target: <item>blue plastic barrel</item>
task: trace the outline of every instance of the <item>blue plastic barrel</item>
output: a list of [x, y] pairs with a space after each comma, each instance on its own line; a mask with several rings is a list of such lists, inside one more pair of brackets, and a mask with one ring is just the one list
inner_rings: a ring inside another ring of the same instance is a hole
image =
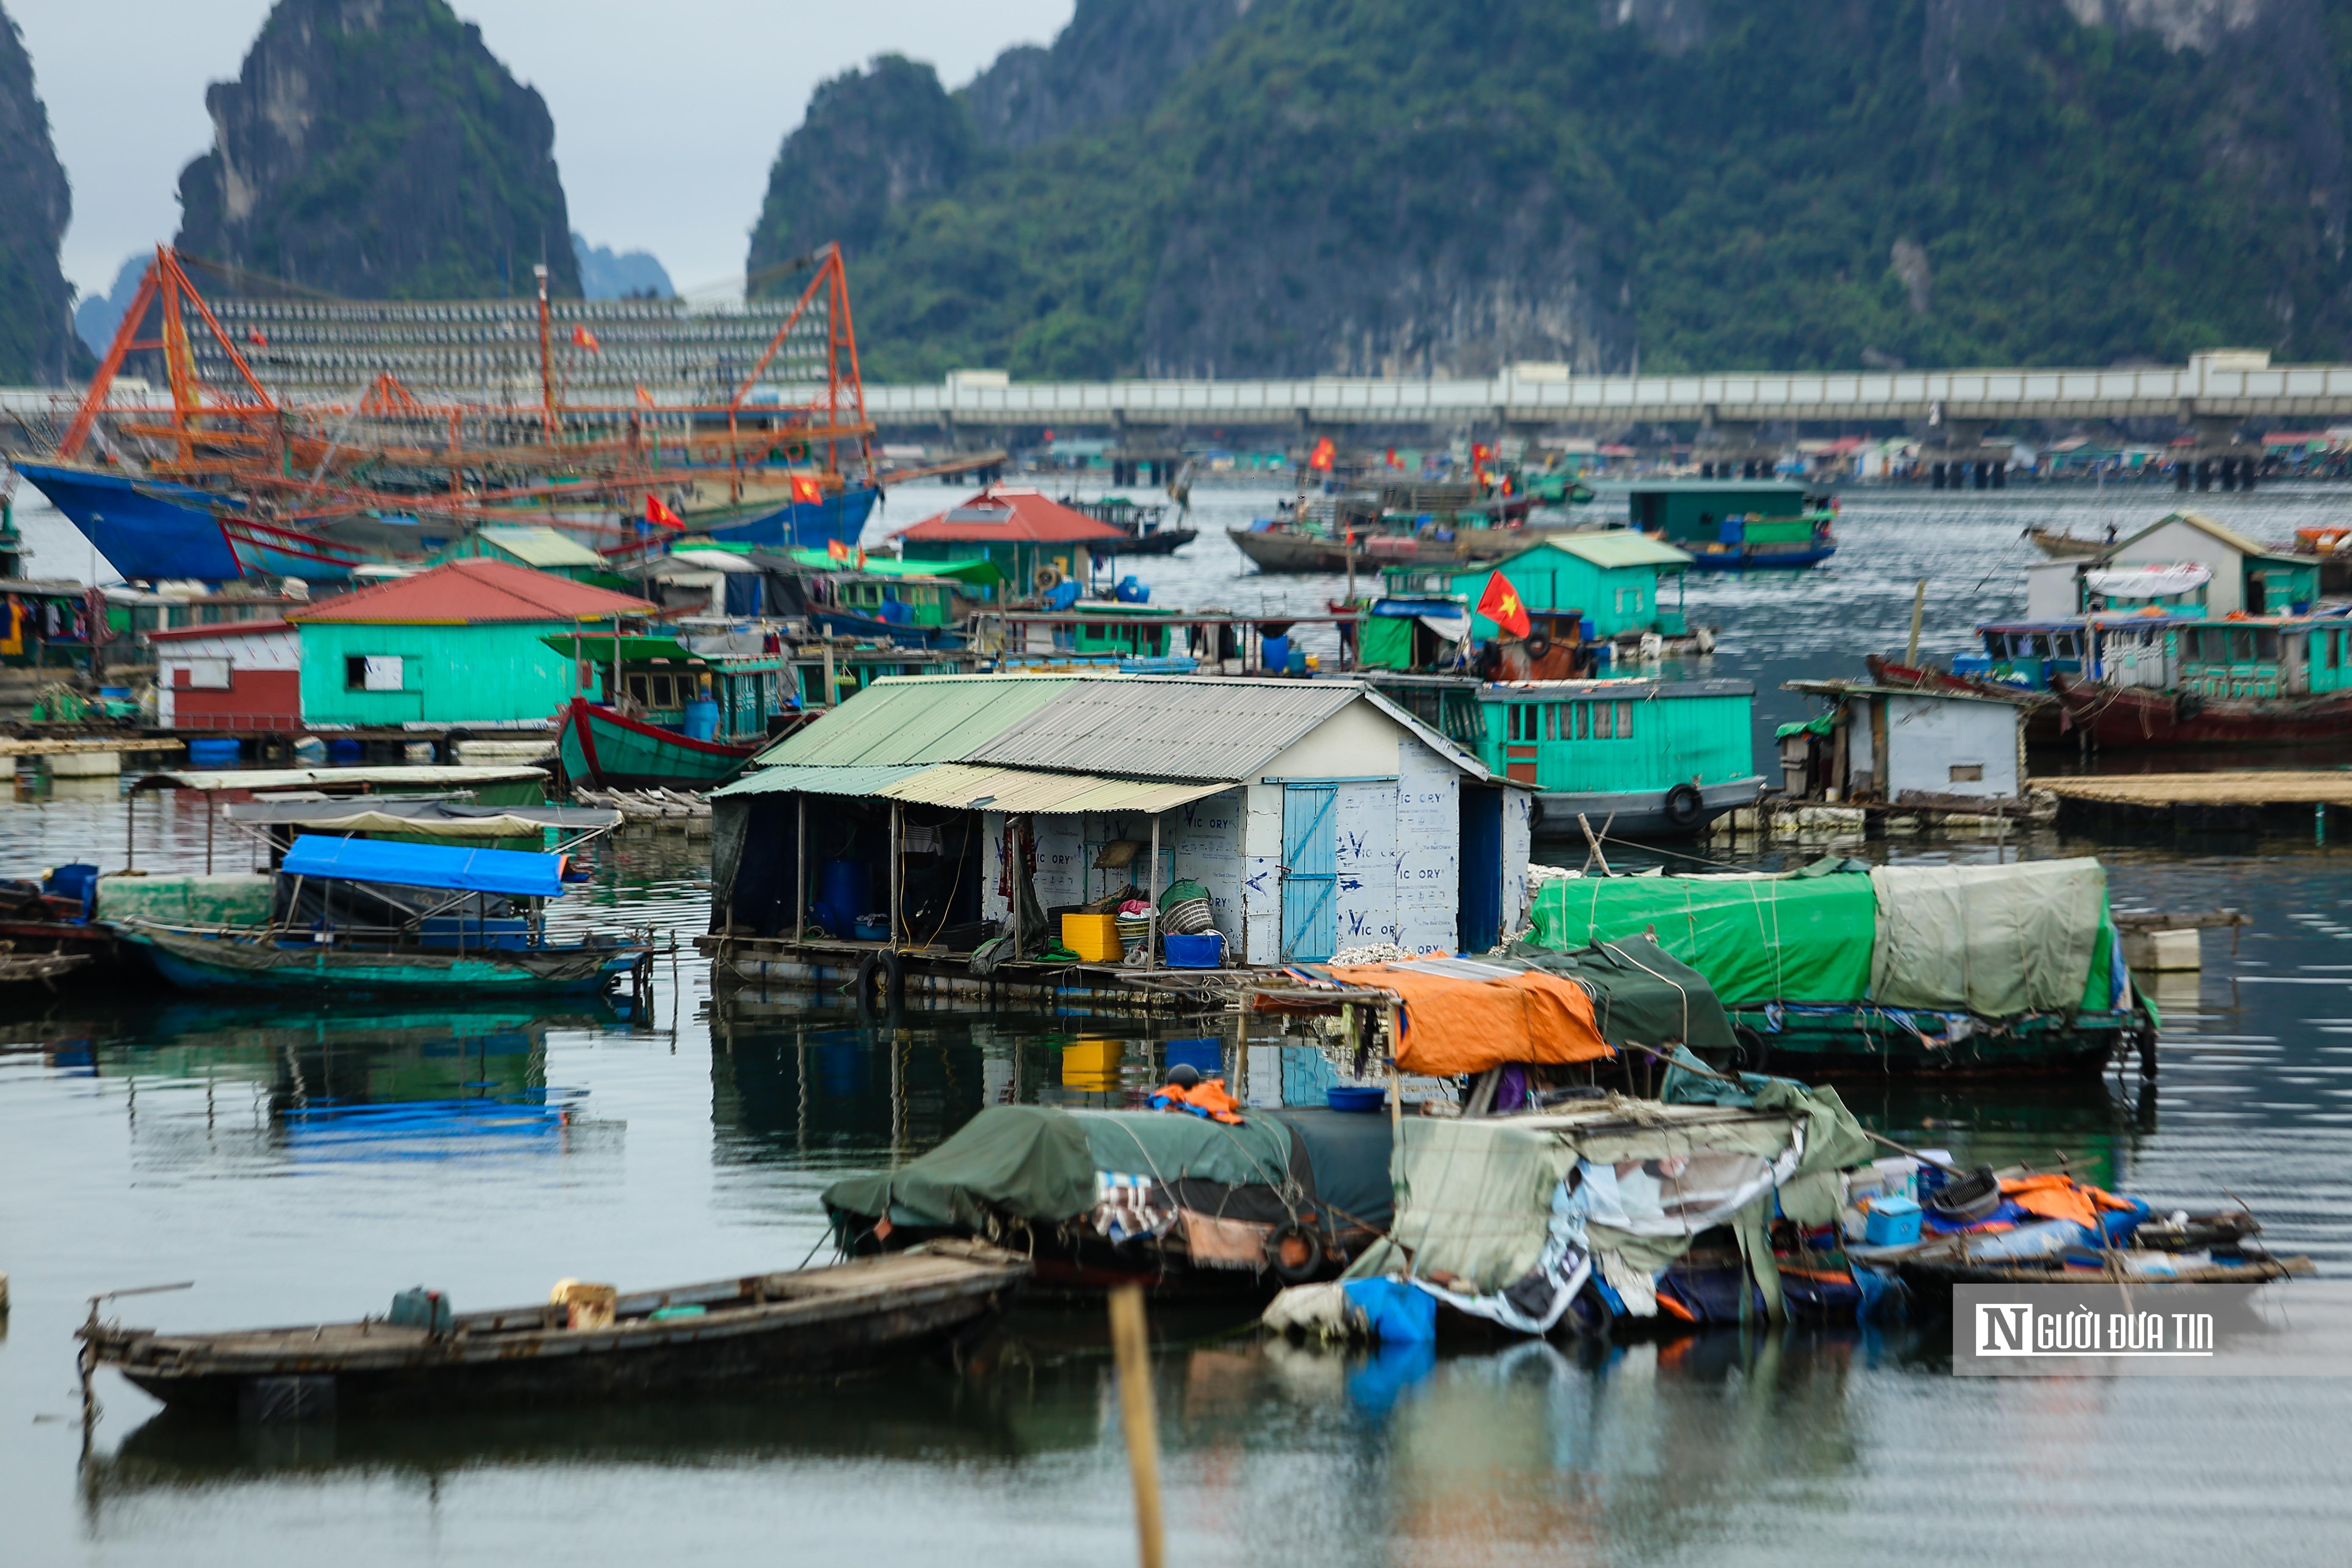
[[685, 705], [683, 732], [688, 739], [706, 742], [716, 740], [719, 718], [719, 706], [715, 700], [698, 699]]
[[193, 739], [186, 744], [190, 765], [199, 768], [234, 768], [241, 762], [241, 743], [234, 739], [221, 738]]
[[352, 738], [335, 738], [329, 742], [328, 754], [330, 763], [334, 765], [354, 765], [362, 762], [364, 755], [362, 744], [359, 740]]
[[845, 858], [824, 861], [819, 868], [817, 893], [813, 911], [818, 921], [830, 934], [842, 938], [851, 934], [856, 918], [869, 911], [870, 862]]
[[1281, 673], [1286, 672], [1289, 661], [1290, 643], [1288, 637], [1265, 637], [1261, 643], [1263, 668], [1269, 672]]
[[317, 737], [305, 735], [298, 739], [292, 746], [293, 760], [298, 766], [308, 767], [324, 765], [327, 754], [325, 742]]

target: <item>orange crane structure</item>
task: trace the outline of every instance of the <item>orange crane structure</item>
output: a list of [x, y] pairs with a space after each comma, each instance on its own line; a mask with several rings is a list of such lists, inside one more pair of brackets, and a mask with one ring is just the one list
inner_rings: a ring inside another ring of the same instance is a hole
[[[129, 482], [147, 504], [209, 512], [244, 572], [321, 575], [399, 552], [402, 542], [486, 522], [552, 524], [611, 550], [631, 550], [648, 496], [691, 525], [724, 534], [809, 505], [866, 516], [877, 476], [843, 257], [831, 244], [800, 259], [812, 274], [797, 295], [709, 310], [675, 300], [550, 300], [542, 273], [535, 298], [464, 301], [365, 301], [226, 293], [208, 301], [190, 275], [212, 265], [159, 246], [97, 373], [47, 461], [18, 466], [114, 559], [64, 492]], [[160, 390], [124, 374], [139, 355], [161, 363]], [[771, 542], [804, 542], [788, 528]]]

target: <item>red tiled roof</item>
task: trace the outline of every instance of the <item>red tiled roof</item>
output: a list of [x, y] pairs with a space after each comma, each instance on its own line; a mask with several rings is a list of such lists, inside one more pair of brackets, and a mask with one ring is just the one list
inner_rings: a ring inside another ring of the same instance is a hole
[[278, 618], [224, 622], [151, 631], [144, 634], [149, 642], [257, 635], [290, 630], [289, 622]]
[[565, 621], [650, 612], [656, 607], [640, 599], [514, 564], [488, 559], [459, 559], [406, 577], [342, 595], [286, 617], [292, 623], [328, 622], [444, 624]]
[[[899, 531], [897, 537], [921, 541], [979, 542], [1005, 540], [1045, 543], [1124, 541], [1129, 537], [1122, 530], [1054, 501], [1036, 490], [994, 487], [962, 501], [950, 510], [918, 522]], [[990, 518], [987, 513], [1003, 513], [1001, 521]]]

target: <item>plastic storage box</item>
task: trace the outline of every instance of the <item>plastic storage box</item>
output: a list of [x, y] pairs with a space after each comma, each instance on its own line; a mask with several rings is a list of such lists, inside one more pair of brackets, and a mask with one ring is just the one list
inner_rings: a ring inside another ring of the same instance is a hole
[[1884, 1196], [1873, 1202], [1866, 1219], [1864, 1239], [1868, 1245], [1875, 1247], [1898, 1247], [1916, 1243], [1921, 1237], [1922, 1215], [1918, 1204], [1903, 1196]]
[[1115, 915], [1070, 913], [1062, 917], [1061, 938], [1063, 945], [1088, 963], [1117, 963], [1125, 956], [1125, 946], [1118, 935]]
[[1212, 969], [1222, 966], [1224, 942], [1221, 932], [1210, 932], [1202, 934], [1168, 934], [1161, 939], [1167, 965], [1173, 968]]

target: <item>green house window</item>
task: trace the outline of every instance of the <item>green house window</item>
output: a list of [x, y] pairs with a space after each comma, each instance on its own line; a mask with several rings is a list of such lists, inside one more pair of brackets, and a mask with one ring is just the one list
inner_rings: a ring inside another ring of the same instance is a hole
[[345, 662], [346, 690], [399, 692], [405, 689], [405, 660], [400, 656], [347, 656]]

